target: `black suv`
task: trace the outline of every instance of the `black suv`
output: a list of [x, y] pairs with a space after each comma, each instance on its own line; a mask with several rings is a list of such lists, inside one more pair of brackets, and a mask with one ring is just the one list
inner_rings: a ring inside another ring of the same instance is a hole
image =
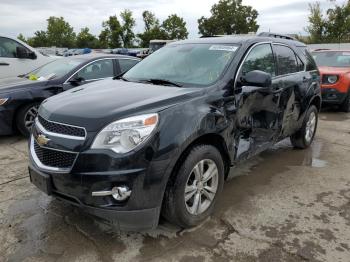
[[318, 114], [321, 104], [319, 73], [313, 59], [306, 50], [306, 45], [286, 37], [272, 37], [264, 34], [260, 36], [224, 36], [182, 41], [170, 44], [159, 50], [135, 66], [123, 76], [78, 87], [48, 99], [40, 106], [30, 142], [30, 175], [32, 183], [48, 194], [78, 206], [93, 214], [113, 221], [123, 230], [138, 230], [156, 227], [161, 214], [170, 221], [182, 227], [191, 227], [199, 224], [211, 214], [226, 178], [237, 162], [259, 153], [281, 140], [290, 137], [294, 148], [307, 148], [312, 142], [317, 128]]

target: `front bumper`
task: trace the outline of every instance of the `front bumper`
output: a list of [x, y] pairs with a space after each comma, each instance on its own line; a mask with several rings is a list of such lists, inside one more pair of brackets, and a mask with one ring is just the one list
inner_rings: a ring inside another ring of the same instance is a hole
[[[167, 180], [167, 172], [170, 159], [168, 158], [156, 161], [147, 159], [147, 153], [141, 151], [128, 157], [117, 158], [114, 153], [109, 150], [87, 150], [79, 153], [75, 162], [72, 168], [69, 172], [58, 172], [54, 170], [45, 170], [35, 158], [35, 152], [33, 152], [33, 137], [30, 138], [30, 160], [29, 171], [32, 183], [34, 184], [42, 191], [57, 198], [79, 207], [91, 214], [106, 220], [116, 225], [122, 230], [127, 230], [136, 231], [155, 228], [158, 224], [163, 195]], [[108, 190], [117, 186], [126, 186], [132, 190], [129, 200], [119, 202], [111, 196], [92, 196], [92, 192]], [[43, 185], [34, 180], [45, 181]], [[38, 179], [32, 179], [33, 175]], [[146, 152], [150, 151], [145, 149]]]
[[347, 93], [342, 93], [337, 90], [338, 89], [332, 88], [328, 88], [322, 87], [321, 91], [322, 95], [322, 102], [326, 104], [342, 104], [345, 99], [346, 99]]

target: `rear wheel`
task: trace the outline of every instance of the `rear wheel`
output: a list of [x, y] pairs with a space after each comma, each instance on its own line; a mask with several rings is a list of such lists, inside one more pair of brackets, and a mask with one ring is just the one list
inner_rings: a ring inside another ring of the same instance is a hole
[[340, 106], [340, 110], [344, 112], [350, 112], [350, 88], [348, 92], [348, 93], [344, 101]]
[[27, 105], [26, 105], [19, 109], [19, 110], [16, 117], [16, 124], [18, 129], [23, 136], [28, 137], [29, 137], [30, 133], [30, 131], [34, 123], [35, 118], [36, 118], [38, 113], [38, 109], [40, 105], [40, 103], [32, 103]]
[[183, 162], [177, 173], [169, 183], [165, 193], [162, 212], [164, 217], [171, 222], [181, 227], [186, 228], [195, 226], [199, 224], [212, 214], [218, 196], [222, 190], [224, 179], [224, 164], [220, 152], [214, 146], [208, 145], [200, 145], [194, 147]]
[[317, 129], [318, 119], [318, 112], [317, 108], [313, 105], [312, 105], [307, 112], [302, 126], [299, 131], [298, 131], [293, 135], [292, 135], [290, 139], [292, 144], [295, 148], [304, 149], [310, 146], [313, 141]]

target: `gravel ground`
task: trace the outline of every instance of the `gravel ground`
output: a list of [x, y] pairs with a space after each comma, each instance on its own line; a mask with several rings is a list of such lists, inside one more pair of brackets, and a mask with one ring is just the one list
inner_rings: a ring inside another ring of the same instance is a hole
[[199, 227], [189, 230], [182, 230], [162, 221], [157, 229], [149, 232], [137, 233], [117, 232], [107, 224], [93, 218], [70, 206], [43, 194], [30, 184], [27, 172], [27, 149], [26, 141], [19, 137], [0, 137], [0, 261], [230, 261], [350, 261], [350, 114], [335, 112], [322, 112], [316, 140], [310, 149], [302, 151], [293, 150], [288, 140], [281, 142], [273, 148], [238, 166], [227, 183], [214, 215]]

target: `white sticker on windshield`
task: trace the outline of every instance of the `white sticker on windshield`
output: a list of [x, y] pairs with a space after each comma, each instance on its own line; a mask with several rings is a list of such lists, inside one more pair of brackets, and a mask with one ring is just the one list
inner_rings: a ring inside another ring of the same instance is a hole
[[209, 50], [218, 51], [222, 51], [235, 52], [238, 48], [237, 46], [221, 45], [212, 45], [209, 49]]
[[343, 52], [342, 55], [345, 56], [350, 56], [350, 52]]

